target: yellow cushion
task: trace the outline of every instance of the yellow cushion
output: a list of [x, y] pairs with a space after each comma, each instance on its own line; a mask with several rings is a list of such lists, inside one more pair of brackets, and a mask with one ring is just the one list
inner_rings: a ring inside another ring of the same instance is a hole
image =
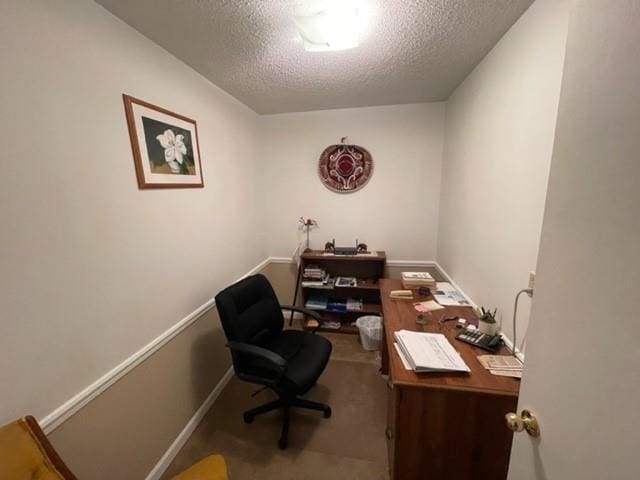
[[25, 421], [21, 419], [13, 422], [0, 428], [0, 479], [15, 480], [64, 480], [63, 476], [54, 466], [49, 459], [40, 443]]
[[174, 480], [228, 480], [226, 464], [224, 458], [220, 455], [211, 455], [198, 462], [174, 478]]

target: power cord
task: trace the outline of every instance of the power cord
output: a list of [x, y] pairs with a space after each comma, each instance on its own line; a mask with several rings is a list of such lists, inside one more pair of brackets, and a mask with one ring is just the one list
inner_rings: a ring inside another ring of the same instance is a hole
[[512, 353], [517, 359], [516, 349], [517, 351], [516, 330], [516, 323], [518, 304], [519, 298], [522, 293], [526, 293], [530, 298], [533, 296], [533, 289], [527, 288], [528, 289], [523, 289], [519, 291], [516, 295], [515, 300], [513, 318], [513, 338]]

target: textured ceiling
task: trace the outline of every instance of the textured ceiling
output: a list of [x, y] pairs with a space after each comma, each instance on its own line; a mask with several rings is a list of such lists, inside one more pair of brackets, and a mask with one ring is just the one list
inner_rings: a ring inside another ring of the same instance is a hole
[[273, 113], [445, 100], [534, 0], [366, 0], [368, 21], [358, 49], [335, 52], [310, 53], [304, 50], [292, 18], [297, 9], [313, 6], [318, 0], [98, 0], [96, 1], [258, 113]]

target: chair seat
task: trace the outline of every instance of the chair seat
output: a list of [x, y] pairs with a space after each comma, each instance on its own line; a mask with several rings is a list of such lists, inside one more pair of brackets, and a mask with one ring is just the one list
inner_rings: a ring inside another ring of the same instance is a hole
[[228, 480], [226, 464], [224, 458], [220, 455], [210, 455], [172, 479], [175, 480]]
[[324, 337], [309, 332], [296, 330], [285, 330], [279, 335], [267, 342], [264, 347], [282, 356], [290, 364], [284, 378], [291, 384], [298, 395], [306, 393], [316, 382], [323, 371], [329, 359], [332, 349], [331, 342]]

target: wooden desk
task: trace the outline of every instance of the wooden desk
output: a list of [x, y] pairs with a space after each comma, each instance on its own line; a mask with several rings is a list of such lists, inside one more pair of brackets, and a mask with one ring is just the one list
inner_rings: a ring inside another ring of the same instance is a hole
[[[416, 297], [414, 301], [389, 299], [390, 290], [402, 289], [401, 281], [393, 279], [380, 279], [380, 288], [384, 321], [384, 334], [382, 372], [389, 375], [388, 423], [387, 432], [390, 474], [393, 480], [500, 480], [506, 478], [513, 433], [504, 425], [504, 413], [516, 410], [519, 380], [494, 376], [482, 367], [476, 357], [487, 352], [454, 339], [457, 330], [454, 321], [440, 326], [437, 322], [442, 313], [476, 319], [469, 307], [448, 307], [432, 314], [425, 314], [426, 325], [416, 324], [417, 313], [412, 302], [426, 300], [432, 297]], [[402, 329], [445, 334], [470, 368], [471, 373], [416, 373], [405, 369], [394, 347], [394, 332]], [[500, 353], [509, 353], [504, 346]]]

